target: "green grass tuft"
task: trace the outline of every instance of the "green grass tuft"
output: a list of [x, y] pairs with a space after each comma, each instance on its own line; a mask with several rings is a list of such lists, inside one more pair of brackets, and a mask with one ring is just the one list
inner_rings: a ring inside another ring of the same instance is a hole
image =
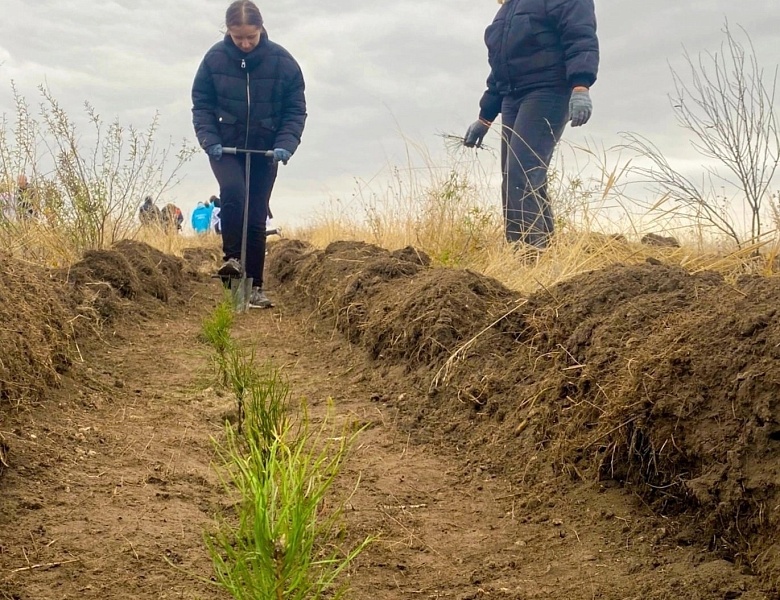
[[289, 391], [277, 372], [269, 369], [265, 378], [257, 378], [249, 390], [244, 432], [242, 437], [227, 424], [225, 430], [226, 442], [216, 447], [231, 489], [237, 490], [239, 497], [235, 517], [221, 521], [216, 532], [205, 537], [219, 583], [235, 600], [312, 600], [343, 597], [346, 590], [339, 577], [352, 561], [371, 541], [369, 537], [353, 548], [343, 549], [337, 544], [340, 530], [341, 505], [332, 508], [324, 501], [357, 434], [329, 437], [325, 435], [327, 422], [315, 433], [310, 430], [307, 412], [303, 406], [297, 427], [292, 428], [285, 415]]

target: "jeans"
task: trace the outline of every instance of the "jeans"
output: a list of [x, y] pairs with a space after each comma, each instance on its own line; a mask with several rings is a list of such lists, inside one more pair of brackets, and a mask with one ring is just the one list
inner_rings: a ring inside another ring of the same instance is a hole
[[538, 248], [546, 248], [554, 229], [553, 215], [547, 192], [547, 172], [555, 147], [560, 139], [568, 119], [570, 90], [550, 88], [530, 91], [518, 96], [505, 96], [502, 105], [502, 132], [501, 155], [503, 176], [502, 191], [506, 238], [510, 243], [523, 242]]
[[[277, 167], [270, 158], [254, 155], [251, 160], [246, 261], [246, 276], [254, 279], [253, 285], [262, 287], [266, 245], [265, 231], [270, 199], [277, 173]], [[236, 258], [240, 261], [245, 197], [245, 154], [231, 155], [223, 154], [220, 160], [210, 159], [210, 166], [219, 184], [221, 208], [219, 213], [221, 225], [224, 259]]]

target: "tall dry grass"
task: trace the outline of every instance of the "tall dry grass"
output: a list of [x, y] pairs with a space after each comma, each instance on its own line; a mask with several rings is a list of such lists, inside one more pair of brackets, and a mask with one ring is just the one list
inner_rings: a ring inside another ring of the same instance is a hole
[[[331, 201], [305, 226], [292, 229], [292, 234], [320, 248], [335, 240], [361, 241], [392, 249], [411, 245], [427, 253], [436, 265], [472, 269], [496, 278], [509, 287], [525, 293], [553, 285], [576, 275], [617, 263], [630, 264], [656, 259], [694, 271], [713, 269], [731, 278], [746, 272], [769, 273], [780, 248], [773, 234], [761, 242], [741, 248], [696, 220], [680, 219], [677, 214], [652, 210], [653, 201], [632, 199], [631, 161], [622, 157], [618, 151], [598, 151], [585, 147], [565, 149], [576, 169], [572, 170], [560, 153], [550, 173], [549, 192], [556, 220], [556, 234], [549, 248], [536, 257], [509, 245], [504, 240], [499, 178], [495, 172], [496, 153], [451, 149], [442, 165], [423, 148], [411, 147], [406, 165], [391, 167], [370, 182], [361, 182], [351, 202]], [[678, 239], [680, 246], [666, 248], [640, 243], [647, 233]]]
[[[74, 243], [67, 231], [50, 227], [35, 220], [28, 221], [8, 221], [0, 223], [0, 249], [6, 256], [10, 256], [18, 260], [52, 268], [66, 267], [78, 261], [82, 256], [84, 248], [80, 243]], [[221, 238], [215, 234], [197, 235], [185, 235], [159, 227], [144, 227], [136, 223], [123, 228], [121, 234], [115, 236], [106, 232], [104, 246], [109, 247], [114, 243], [123, 239], [131, 239], [144, 242], [168, 254], [181, 256], [185, 248], [221, 248]]]
[[[354, 198], [348, 202], [331, 201], [307, 226], [291, 230], [294, 235], [321, 247], [334, 240], [361, 240], [391, 249], [411, 245], [428, 253], [437, 265], [479, 270], [522, 292], [554, 284], [571, 276], [618, 262], [640, 262], [652, 256], [693, 270], [715, 268], [728, 276], [747, 271], [768, 272], [780, 250], [773, 230], [756, 244], [736, 250], [733, 242], [707, 228], [707, 220], [683, 219], [661, 198], [632, 199], [631, 162], [616, 152], [587, 148], [563, 148], [550, 175], [550, 192], [558, 229], [551, 247], [534, 261], [504, 243], [496, 149], [477, 152], [450, 145], [446, 160], [434, 159], [426, 148], [408, 141], [406, 164], [390, 167], [370, 181], [360, 181]], [[124, 237], [144, 241], [167, 253], [179, 255], [186, 246], [219, 247], [219, 238], [184, 236], [154, 228], [139, 228], [137, 209], [145, 194], [157, 198], [177, 182], [177, 171], [194, 151], [185, 144], [178, 148], [156, 146], [157, 116], [146, 130], [126, 128], [115, 122], [104, 123], [92, 107], [85, 106], [89, 135], [82, 137], [75, 123], [45, 88], [41, 88], [41, 114], [35, 117], [27, 100], [15, 89], [16, 113], [11, 120], [0, 118], [0, 251], [20, 259], [57, 268], [74, 263], [86, 249], [107, 247]], [[35, 215], [31, 218], [7, 217], [17, 188], [16, 175], [29, 174]], [[679, 239], [681, 249], [658, 249], [638, 243], [649, 232]], [[773, 224], [780, 223], [777, 197], [769, 205]]]

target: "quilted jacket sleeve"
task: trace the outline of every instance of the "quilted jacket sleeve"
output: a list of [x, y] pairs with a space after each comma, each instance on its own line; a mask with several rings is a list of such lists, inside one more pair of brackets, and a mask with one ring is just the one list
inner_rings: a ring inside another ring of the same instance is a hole
[[479, 119], [492, 123], [501, 111], [502, 97], [498, 91], [492, 71], [487, 80], [487, 88], [483, 94], [480, 103]]
[[204, 149], [212, 145], [222, 143], [219, 131], [216, 113], [217, 109], [217, 97], [213, 82], [211, 73], [205, 58], [199, 66], [192, 88], [192, 112], [193, 124], [199, 144]]
[[589, 87], [596, 81], [599, 63], [599, 46], [596, 31], [597, 27], [594, 0], [548, 0], [548, 13], [557, 25], [564, 52], [567, 80], [571, 86], [583, 85]]
[[274, 147], [283, 148], [292, 153], [296, 151], [300, 143], [307, 116], [305, 94], [305, 84], [300, 67], [293, 59], [289, 57], [288, 77], [285, 83], [285, 90], [282, 109], [280, 126], [277, 132]]

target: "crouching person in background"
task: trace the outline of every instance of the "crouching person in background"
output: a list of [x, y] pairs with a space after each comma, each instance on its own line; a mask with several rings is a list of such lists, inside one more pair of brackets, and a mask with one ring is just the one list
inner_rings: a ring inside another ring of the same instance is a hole
[[170, 203], [165, 205], [161, 212], [161, 222], [164, 229], [168, 232], [176, 232], [177, 233], [181, 231], [184, 218], [181, 209], [174, 204]]

